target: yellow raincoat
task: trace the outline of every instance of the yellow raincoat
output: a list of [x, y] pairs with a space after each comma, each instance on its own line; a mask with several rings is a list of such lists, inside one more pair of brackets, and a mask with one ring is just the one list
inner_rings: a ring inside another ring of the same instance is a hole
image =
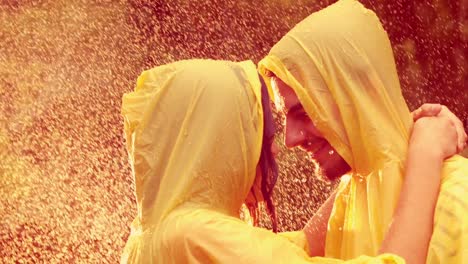
[[[398, 199], [403, 179], [405, 159], [412, 120], [410, 113], [401, 92], [390, 41], [377, 16], [357, 1], [351, 0], [342, 0], [311, 15], [298, 24], [273, 47], [268, 56], [259, 63], [259, 71], [270, 85], [269, 72], [273, 73], [293, 89], [317, 128], [352, 168], [351, 174], [344, 177], [339, 186], [328, 228], [326, 244], [326, 256], [344, 259], [350, 259], [362, 254], [373, 255], [377, 253], [392, 218]], [[460, 156], [455, 156], [445, 162], [440, 195], [436, 208], [434, 230], [428, 254], [427, 263], [468, 264], [468, 161]]]
[[[121, 259], [122, 263], [157, 263], [161, 264], [182, 263], [342, 263], [338, 260], [308, 257], [306, 251], [286, 238], [267, 230], [250, 226], [239, 219], [239, 210], [253, 183], [260, 154], [263, 129], [263, 115], [260, 96], [261, 86], [255, 65], [250, 61], [238, 63], [224, 61], [192, 60], [178, 62], [158, 67], [144, 72], [138, 79], [135, 91], [124, 95], [122, 110], [125, 122], [126, 141], [136, 188], [137, 214], [131, 226], [132, 230]], [[377, 258], [361, 257], [348, 263], [405, 263], [398, 257], [386, 254]]]

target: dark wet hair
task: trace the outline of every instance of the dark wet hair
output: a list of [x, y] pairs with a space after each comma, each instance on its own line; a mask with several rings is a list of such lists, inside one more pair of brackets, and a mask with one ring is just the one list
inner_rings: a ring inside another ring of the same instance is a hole
[[[270, 105], [270, 100], [266, 86], [261, 76], [259, 76], [262, 85], [261, 89], [261, 93], [263, 113], [263, 121], [264, 125], [262, 145], [261, 150], [261, 154], [259, 159], [259, 163], [262, 175], [261, 191], [267, 208], [267, 212], [271, 219], [272, 228], [274, 232], [277, 232], [277, 221], [275, 208], [272, 199], [272, 193], [278, 177], [278, 167], [272, 152], [271, 151], [271, 147], [274, 140], [276, 130], [273, 116]], [[259, 214], [258, 203], [248, 208], [255, 224], [257, 224], [258, 216]]]

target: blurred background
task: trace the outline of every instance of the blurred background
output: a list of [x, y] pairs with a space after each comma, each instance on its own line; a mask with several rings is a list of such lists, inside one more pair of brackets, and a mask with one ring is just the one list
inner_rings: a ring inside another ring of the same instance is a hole
[[[203, 58], [259, 61], [280, 38], [300, 20], [335, 1], [291, 0], [250, 1], [242, 0], [180, 0], [164, 1], [122, 0], [118, 1], [102, 0], [0, 0], [0, 263], [117, 263], [130, 231], [129, 226], [136, 212], [131, 173], [123, 140], [123, 126], [120, 111], [122, 93], [131, 91], [139, 74], [145, 69], [182, 59]], [[411, 110], [426, 102], [444, 103], [466, 123], [468, 114], [468, 0], [362, 0], [363, 4], [377, 13], [391, 38], [404, 95]], [[279, 157], [281, 173], [275, 194], [280, 230], [296, 230], [301, 228], [333, 188], [333, 184], [321, 182], [314, 177], [312, 164], [301, 151], [282, 151]], [[261, 224], [268, 227], [269, 223], [265, 221]], [[278, 124], [283, 123], [279, 114]]]

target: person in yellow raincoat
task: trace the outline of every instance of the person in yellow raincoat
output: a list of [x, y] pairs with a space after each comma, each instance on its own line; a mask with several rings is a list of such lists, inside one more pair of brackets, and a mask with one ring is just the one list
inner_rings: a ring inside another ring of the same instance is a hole
[[[376, 14], [355, 0], [341, 0], [320, 11], [314, 13], [299, 23], [279, 41], [259, 64], [259, 70], [277, 101], [285, 103], [286, 119], [285, 143], [289, 147], [299, 146], [312, 153], [325, 174], [331, 177], [346, 175], [340, 182], [331, 213], [324, 210], [323, 218], [329, 219], [328, 225], [322, 225], [322, 229], [310, 231], [326, 236], [325, 252], [318, 250], [313, 254], [343, 259], [351, 259], [363, 254], [375, 255], [388, 240], [384, 239], [386, 233], [393, 229], [392, 220], [400, 195], [405, 188], [404, 182], [405, 160], [408, 149], [408, 141], [413, 123], [410, 113], [401, 92], [390, 41]], [[424, 225], [418, 214], [424, 214], [423, 208], [415, 209], [415, 216], [411, 223], [415, 229], [432, 234], [430, 245], [420, 244], [426, 248], [427, 263], [462, 264], [468, 262], [468, 160], [456, 155], [446, 161], [440, 169], [443, 176], [432, 228], [421, 229]], [[466, 135], [462, 128], [458, 132], [461, 139], [457, 146], [459, 151], [465, 147]], [[424, 181], [417, 183], [421, 189], [421, 195], [432, 187]], [[315, 248], [324, 247], [323, 242], [309, 240], [310, 244], [316, 243]], [[401, 247], [408, 247], [408, 242], [401, 240]], [[411, 256], [421, 260], [416, 251]]]
[[[271, 231], [249, 225], [239, 219], [239, 210], [244, 202], [267, 200], [275, 181], [277, 173], [271, 151], [274, 129], [266, 85], [262, 85], [254, 63], [204, 60], [187, 60], [160, 66], [143, 72], [138, 79], [135, 91], [123, 96], [122, 109], [127, 148], [134, 178], [137, 206], [137, 214], [131, 226], [131, 232], [121, 258], [121, 263], [341, 263], [345, 261], [330, 258], [308, 257], [305, 237], [275, 234]], [[423, 126], [413, 132], [412, 142], [418, 145], [432, 134], [439, 135], [448, 133], [453, 136], [434, 140], [432, 147], [439, 149], [447, 156], [455, 152], [456, 132], [443, 121], [427, 119], [434, 128], [429, 134]], [[361, 256], [345, 263], [404, 263], [403, 258], [390, 254], [385, 254], [375, 257]], [[440, 182], [440, 172], [432, 172], [427, 175], [427, 182]], [[414, 170], [406, 177], [413, 180], [420, 177], [420, 167], [411, 165]], [[434, 203], [413, 195], [409, 191], [409, 197], [433, 207]], [[407, 229], [387, 234], [391, 237], [413, 232]], [[402, 207], [403, 217], [416, 208]], [[437, 167], [429, 163], [427, 167]]]

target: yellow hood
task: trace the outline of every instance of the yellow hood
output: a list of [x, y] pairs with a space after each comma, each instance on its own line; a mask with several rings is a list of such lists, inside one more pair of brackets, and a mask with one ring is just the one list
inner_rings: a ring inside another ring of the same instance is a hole
[[295, 90], [305, 109], [319, 129], [339, 153], [350, 165], [354, 172], [365, 175], [389, 160], [401, 159], [405, 154], [411, 121], [411, 116], [401, 92], [390, 42], [376, 15], [356, 1], [350, 0], [343, 0], [311, 15], [298, 24], [273, 47], [268, 56], [259, 63], [260, 71], [270, 83], [265, 74], [267, 70], [272, 72]]
[[[268, 72], [272, 72], [292, 88], [317, 127], [331, 144], [352, 168], [351, 175], [342, 178], [328, 227], [326, 249], [326, 256], [348, 259], [364, 254], [372, 255], [376, 254], [390, 222], [397, 202], [404, 173], [404, 163], [412, 120], [401, 91], [390, 41], [377, 16], [357, 1], [351, 0], [342, 0], [311, 15], [298, 24], [279, 41], [271, 50], [268, 56], [259, 63], [259, 71], [270, 85]], [[441, 189], [442, 193], [446, 192], [460, 200], [466, 202], [468, 196], [460, 190], [455, 190], [444, 182]], [[433, 238], [431, 243], [429, 261], [436, 255], [439, 259], [443, 259], [447, 252], [434, 247], [436, 240], [447, 242], [447, 239]], [[452, 167], [459, 168], [468, 164], [460, 157], [454, 157]], [[460, 213], [456, 219], [462, 220], [465, 227], [467, 216]], [[454, 174], [456, 170], [445, 168], [444, 175]], [[440, 222], [441, 229], [449, 226], [451, 222]], [[462, 171], [458, 170], [460, 176]]]
[[239, 210], [252, 185], [261, 148], [263, 125], [263, 113], [261, 108], [260, 83], [255, 65], [250, 61], [238, 63], [224, 61], [192, 60], [178, 62], [162, 66], [143, 72], [138, 79], [135, 91], [124, 95], [122, 109], [125, 122], [125, 132], [128, 152], [135, 180], [137, 206], [138, 214], [132, 226], [132, 236], [145, 232], [156, 232], [161, 224], [170, 213], [183, 208], [203, 208], [217, 211], [223, 214], [238, 216]]

